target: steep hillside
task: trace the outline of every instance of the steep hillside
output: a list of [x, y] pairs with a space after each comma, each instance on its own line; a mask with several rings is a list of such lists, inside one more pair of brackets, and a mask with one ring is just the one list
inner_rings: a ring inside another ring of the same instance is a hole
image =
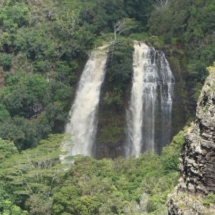
[[186, 87], [188, 88], [189, 100], [186, 102], [190, 104], [188, 108], [194, 109], [205, 78], [207, 77], [208, 73], [205, 68], [212, 64], [215, 58], [214, 39], [214, 32], [215, 28], [214, 21], [215, 16], [214, 12], [215, 2], [214, 0], [205, 1], [187, 0], [183, 0], [179, 1], [175, 0], [164, 0], [160, 1], [157, 1], [158, 3], [152, 12], [148, 24], [150, 30], [149, 30], [152, 35], [156, 35], [163, 38], [165, 44], [171, 44], [175, 47], [184, 50], [187, 59], [186, 74], [183, 79], [186, 80]]
[[215, 102], [215, 66], [211, 67], [208, 67], [210, 74], [205, 83], [198, 101], [195, 121], [188, 131], [185, 137], [186, 141], [184, 148], [181, 155], [180, 162], [181, 178], [178, 185], [173, 193], [169, 197], [169, 201], [168, 205], [169, 209], [169, 214], [173, 215], [184, 214], [194, 215], [195, 214], [215, 214], [215, 184], [214, 186], [215, 178], [214, 166], [215, 132], [215, 110], [214, 106]]
[[[37, 146], [40, 139], [45, 138], [50, 133], [63, 132], [65, 124], [68, 120], [68, 113], [74, 97], [74, 92], [81, 73], [91, 50], [99, 45], [104, 41], [109, 43], [114, 41], [115, 46], [121, 47], [112, 50], [112, 54], [115, 58], [109, 62], [108, 92], [111, 97], [108, 102], [113, 111], [115, 103], [110, 105], [110, 101], [115, 99], [113, 94], [120, 94], [122, 90], [122, 85], [128, 84], [128, 80], [123, 83], [116, 83], [128, 74], [116, 73], [120, 70], [124, 71], [122, 66], [118, 65], [117, 53], [119, 49], [129, 49], [126, 39], [122, 40], [115, 36], [120, 34], [126, 30], [127, 35], [132, 32], [128, 29], [136, 29], [137, 25], [141, 26], [146, 24], [148, 16], [141, 16], [141, 13], [149, 13], [152, 8], [150, 0], [145, 7], [139, 7], [143, 2], [106, 0], [100, 1], [72, 1], [64, 0], [60, 2], [55, 0], [17, 1], [11, 0], [7, 1], [1, 0], [0, 5], [1, 12], [0, 17], [1, 31], [0, 44], [0, 136], [4, 139], [13, 140], [17, 147], [21, 150]], [[101, 137], [105, 138], [110, 136], [109, 131], [101, 132]], [[127, 23], [122, 27], [120, 23]], [[120, 29], [116, 30], [119, 23]], [[123, 102], [121, 96], [119, 102]]]
[[[0, 21], [1, 25], [0, 48], [0, 136], [4, 139], [13, 140], [16, 146], [21, 150], [37, 146], [39, 141], [44, 138], [50, 133], [64, 132], [64, 127], [68, 120], [68, 113], [75, 94], [76, 86], [90, 51], [102, 44], [104, 41], [112, 45], [107, 66], [107, 74], [100, 102], [97, 138], [97, 142], [103, 146], [104, 142], [110, 148], [116, 144], [121, 145], [123, 139], [125, 123], [125, 111], [131, 89], [133, 39], [149, 41], [158, 50], [163, 50], [168, 59], [176, 81], [175, 86], [175, 95], [173, 105], [173, 134], [176, 134], [193, 115], [195, 106], [195, 99], [206, 75], [204, 68], [210, 62], [214, 55], [213, 49], [209, 48], [214, 41], [212, 35], [214, 25], [209, 25], [213, 1], [201, 5], [208, 14], [201, 22], [206, 30], [197, 37], [195, 32], [198, 27], [193, 21], [200, 6], [197, 2], [192, 7], [188, 4], [186, 8], [182, 5], [178, 5], [189, 14], [195, 9], [192, 18], [179, 20], [179, 25], [183, 26], [186, 21], [191, 28], [183, 28], [183, 31], [175, 30], [175, 22], [166, 22], [170, 20], [178, 20], [174, 1], [159, 1], [150, 0], [142, 2], [141, 0], [135, 1], [124, 0], [117, 1], [113, 0], [91, 1], [64, 0], [60, 2], [52, 0], [25, 1], [1, 0], [0, 5], [1, 10]], [[188, 44], [192, 36], [196, 36], [199, 40], [195, 39], [192, 45], [197, 47], [200, 42], [203, 53], [193, 55], [193, 50]], [[187, 29], [194, 28], [188, 34]], [[204, 40], [205, 36], [209, 39]]]
[[[138, 215], [142, 214], [162, 215], [167, 213], [166, 202], [167, 196], [176, 185], [179, 177], [178, 159], [182, 146], [184, 147], [180, 160], [181, 177], [178, 185], [169, 197], [168, 205], [169, 215], [215, 214], [215, 174], [214, 170], [215, 110], [215, 74], [214, 67], [209, 68], [210, 74], [205, 84], [198, 102], [196, 119], [184, 138], [183, 126], [194, 118], [197, 99], [208, 72], [205, 68], [215, 60], [215, 0], [110, 0], [0, 0], [0, 162], [0, 214], [24, 215], [28, 214], [53, 215], [71, 214], [78, 215]], [[177, 134], [170, 145], [164, 147], [160, 155], [152, 153], [144, 153], [137, 158], [133, 157], [126, 159], [119, 156], [124, 154], [116, 150], [122, 145], [125, 125], [125, 114], [131, 91], [133, 44], [133, 40], [144, 41], [154, 47], [158, 53], [164, 52], [175, 78], [174, 91], [172, 133]], [[103, 43], [110, 44], [105, 80], [103, 85], [99, 104], [96, 158], [78, 156], [70, 158], [74, 162], [72, 168], [61, 163], [60, 156], [62, 143], [66, 136], [52, 133], [63, 133], [65, 125], [69, 119], [68, 114], [75, 96], [76, 87], [89, 55], [92, 51]], [[103, 159], [109, 157], [115, 159]]]

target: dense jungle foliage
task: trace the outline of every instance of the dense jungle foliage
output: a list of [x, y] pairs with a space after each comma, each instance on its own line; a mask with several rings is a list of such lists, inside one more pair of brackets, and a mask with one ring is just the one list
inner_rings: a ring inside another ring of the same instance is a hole
[[[109, 43], [115, 40], [113, 36], [114, 24], [124, 19], [132, 28], [131, 23], [142, 22], [145, 29], [146, 27], [147, 18], [152, 4], [148, 1], [147, 6], [140, 7], [144, 3], [141, 1], [117, 1], [113, 0], [109, 1], [72, 1], [64, 0], [60, 2], [49, 0], [43, 1], [39, 0], [33, 1], [15, 1], [11, 0], [9, 1], [0, 1], [1, 5], [0, 22], [1, 26], [0, 47], [0, 84], [1, 88], [0, 95], [0, 136], [4, 139], [13, 140], [19, 150], [34, 147], [38, 144], [39, 140], [46, 137], [51, 132], [62, 132], [65, 124], [76, 84], [86, 61], [88, 52], [99, 45], [103, 40]], [[126, 79], [127, 74], [122, 72], [118, 75], [115, 68], [111, 77], [111, 81], [116, 82], [121, 78]], [[118, 87], [120, 92], [126, 87], [122, 84]], [[118, 45], [123, 46], [126, 40]]]
[[50, 214], [63, 215], [89, 215], [96, 214], [101, 215], [122, 214], [137, 215], [146, 212], [149, 214], [161, 214], [166, 211], [165, 204], [167, 195], [173, 188], [177, 182], [179, 174], [177, 169], [179, 152], [184, 142], [184, 131], [181, 131], [173, 140], [172, 144], [164, 149], [162, 155], [150, 154], [146, 153], [137, 158], [134, 157], [127, 159], [120, 157], [113, 160], [109, 159], [96, 160], [89, 157], [81, 157], [77, 158], [72, 168], [68, 170], [68, 166], [61, 164], [59, 158], [62, 135], [50, 135], [48, 139], [41, 141], [39, 145], [34, 149], [23, 150], [20, 154], [12, 142], [0, 139], [0, 151], [1, 155], [0, 174], [0, 214], [6, 214], [21, 215], [25, 214], [44, 215]]
[[160, 6], [156, 7], [152, 12], [149, 19], [148, 24], [151, 34], [161, 36], [165, 44], [171, 44], [176, 47], [183, 50], [188, 59], [187, 68], [187, 74], [185, 78], [187, 85], [190, 90], [190, 95], [192, 106], [195, 105], [195, 101], [198, 97], [200, 91], [205, 78], [208, 74], [206, 67], [209, 65], [211, 65], [215, 58], [215, 50], [214, 46], [215, 42], [215, 26], [214, 21], [215, 15], [214, 11], [215, 7], [215, 0], [204, 1], [198, 0], [197, 1], [193, 0], [182, 1], [170, 0], [165, 4], [161, 4]]
[[[125, 103], [129, 88], [130, 80], [132, 72], [131, 68], [132, 44], [133, 39], [150, 41], [156, 48], [168, 50], [170, 55], [175, 53], [187, 59], [183, 66], [183, 84], [186, 88], [188, 95], [185, 106], [194, 114], [196, 101], [207, 73], [206, 68], [214, 61], [215, 55], [215, 11], [215, 0], [114, 0], [0, 0], [0, 138], [0, 185], [0, 214], [20, 215], [25, 214], [39, 215], [46, 214], [105, 215], [118, 214], [140, 214], [141, 210], [149, 214], [162, 214], [165, 210], [165, 203], [167, 195], [177, 182], [178, 176], [177, 163], [179, 152], [184, 142], [183, 131], [174, 138], [172, 144], [164, 149], [161, 156], [153, 154], [144, 154], [137, 158], [130, 158], [126, 160], [122, 158], [95, 160], [91, 158], [81, 157], [76, 160], [71, 170], [61, 165], [59, 158], [59, 147], [63, 137], [57, 133], [62, 133], [66, 122], [76, 86], [90, 51], [104, 43], [112, 44], [110, 48], [107, 75], [101, 105], [109, 119], [117, 117], [118, 122], [113, 129], [113, 122], [106, 120], [99, 122], [101, 131], [97, 140], [105, 139], [118, 142], [122, 121], [122, 107]], [[121, 24], [123, 33], [116, 32], [116, 24]], [[108, 124], [106, 131], [101, 125]], [[108, 110], [113, 110], [112, 116]]]

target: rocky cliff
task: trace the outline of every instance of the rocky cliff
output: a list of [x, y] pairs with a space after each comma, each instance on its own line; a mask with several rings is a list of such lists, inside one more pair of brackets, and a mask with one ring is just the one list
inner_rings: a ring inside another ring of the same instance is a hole
[[199, 98], [197, 106], [195, 122], [190, 127], [185, 137], [187, 140], [180, 158], [180, 163], [181, 177], [178, 185], [175, 189], [169, 196], [168, 203], [168, 215], [188, 215], [215, 214], [215, 195], [212, 193], [215, 193], [215, 64], [214, 67], [208, 67], [210, 74], [206, 80]]

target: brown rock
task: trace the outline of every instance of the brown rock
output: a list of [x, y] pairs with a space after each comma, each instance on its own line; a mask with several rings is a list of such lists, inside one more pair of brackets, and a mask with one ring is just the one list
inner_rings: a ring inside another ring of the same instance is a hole
[[[215, 210], [214, 203], [210, 208], [204, 207], [203, 202], [204, 196], [211, 192], [215, 192], [215, 116], [215, 92], [213, 92], [215, 88], [215, 73], [214, 71], [206, 80], [205, 84], [203, 87], [202, 92], [199, 98], [197, 106], [196, 118], [194, 123], [189, 130], [189, 132], [185, 135], [186, 143], [180, 159], [180, 167], [182, 179], [180, 179], [177, 188], [177, 192], [174, 191], [169, 198], [167, 205], [168, 207], [168, 215], [187, 215], [215, 214]], [[213, 69], [215, 71], [215, 66]]]

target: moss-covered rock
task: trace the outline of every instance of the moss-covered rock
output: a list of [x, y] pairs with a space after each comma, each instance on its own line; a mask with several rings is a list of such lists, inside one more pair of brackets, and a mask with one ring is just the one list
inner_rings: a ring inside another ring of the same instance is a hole
[[125, 112], [130, 93], [130, 89], [133, 66], [132, 68], [133, 43], [128, 42], [124, 42], [119, 44], [111, 47], [109, 52], [109, 56], [107, 66], [106, 76], [103, 88], [99, 107], [98, 120], [98, 125], [96, 143], [96, 154], [95, 156], [99, 158], [104, 157], [110, 157], [118, 155], [123, 155], [122, 149], [121, 145], [125, 137], [124, 130], [126, 122], [125, 116]]

